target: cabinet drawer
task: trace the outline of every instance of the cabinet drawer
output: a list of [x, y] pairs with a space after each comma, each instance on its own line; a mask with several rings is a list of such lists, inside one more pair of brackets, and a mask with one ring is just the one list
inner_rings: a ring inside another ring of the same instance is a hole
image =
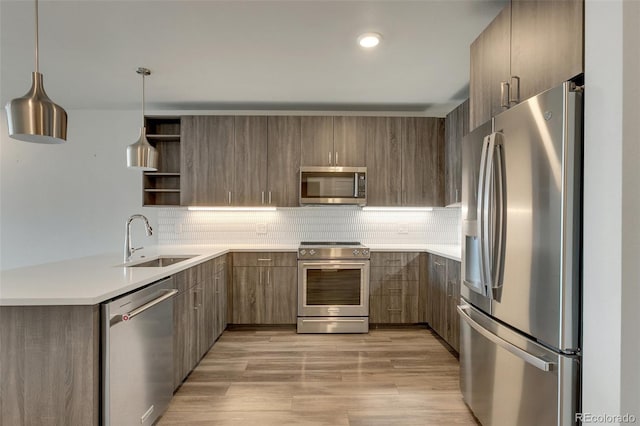
[[375, 296], [418, 296], [419, 280], [407, 281], [372, 281], [370, 283], [370, 295]]
[[297, 266], [297, 252], [233, 252], [233, 266]]
[[418, 323], [418, 296], [370, 296], [370, 322], [380, 324]]
[[414, 266], [418, 268], [419, 261], [418, 261], [420, 253], [418, 252], [372, 252], [370, 259], [372, 267], [401, 266]]
[[416, 267], [389, 266], [387, 267], [370, 267], [370, 281], [419, 281], [419, 268], [416, 261]]

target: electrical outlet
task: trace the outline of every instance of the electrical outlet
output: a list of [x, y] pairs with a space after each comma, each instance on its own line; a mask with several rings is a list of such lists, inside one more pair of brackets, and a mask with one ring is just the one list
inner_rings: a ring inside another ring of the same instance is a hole
[[265, 223], [257, 223], [256, 226], [256, 233], [259, 234], [267, 234], [267, 224]]
[[398, 234], [408, 234], [409, 232], [409, 228], [408, 224], [404, 223], [400, 223], [399, 225], [398, 223]]

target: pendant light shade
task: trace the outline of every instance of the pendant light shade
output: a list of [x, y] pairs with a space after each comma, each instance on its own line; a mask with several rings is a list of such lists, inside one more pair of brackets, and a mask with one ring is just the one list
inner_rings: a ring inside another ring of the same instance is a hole
[[146, 128], [142, 127], [140, 131], [140, 135], [137, 141], [127, 147], [127, 167], [137, 169], [151, 171], [157, 170], [158, 156], [157, 151], [148, 141], [146, 137]]
[[144, 123], [144, 115], [145, 93], [144, 78], [151, 73], [149, 69], [140, 67], [136, 72], [142, 76], [142, 123], [138, 140], [134, 143], [128, 146], [126, 152], [128, 168], [151, 171], [157, 170], [158, 158], [158, 152], [148, 141], [146, 137], [146, 129]]
[[11, 100], [6, 105], [9, 136], [20, 141], [48, 144], [54, 144], [65, 143], [67, 136], [67, 113], [63, 108], [52, 101], [47, 95], [43, 86], [43, 76], [39, 71], [38, 44], [38, 0], [35, 0], [35, 70], [32, 74], [32, 86], [28, 93], [22, 97]]

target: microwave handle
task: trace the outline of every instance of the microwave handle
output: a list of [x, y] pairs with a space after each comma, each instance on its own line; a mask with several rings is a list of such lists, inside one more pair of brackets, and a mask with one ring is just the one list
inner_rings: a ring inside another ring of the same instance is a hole
[[356, 172], [355, 174], [354, 181], [354, 198], [358, 198], [358, 187], [359, 177], [359, 173]]

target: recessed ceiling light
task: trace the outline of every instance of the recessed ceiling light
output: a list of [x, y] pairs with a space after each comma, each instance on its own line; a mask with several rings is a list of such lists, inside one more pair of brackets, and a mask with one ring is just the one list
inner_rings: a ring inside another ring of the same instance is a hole
[[378, 45], [382, 38], [381, 34], [372, 32], [368, 33], [361, 34], [358, 38], [358, 42], [361, 47], [368, 48], [372, 48]]

